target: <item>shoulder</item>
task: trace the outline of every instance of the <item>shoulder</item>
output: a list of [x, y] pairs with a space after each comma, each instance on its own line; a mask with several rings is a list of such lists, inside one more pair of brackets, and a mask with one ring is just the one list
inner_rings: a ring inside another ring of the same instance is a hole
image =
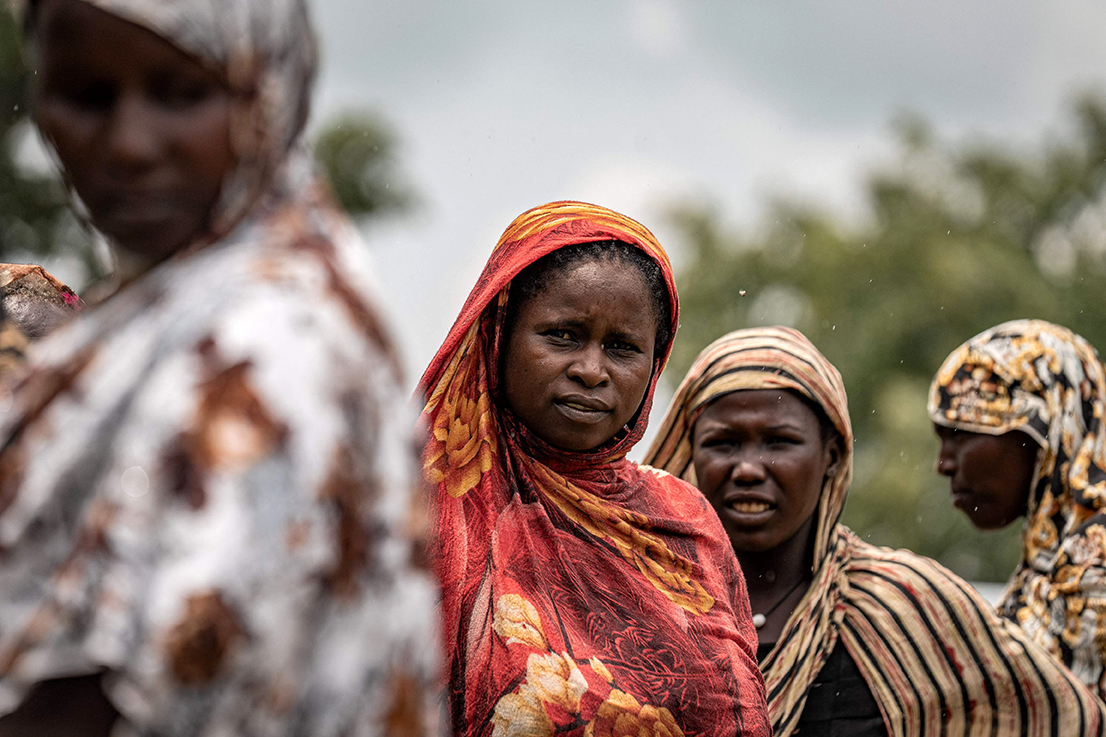
[[860, 596], [865, 596], [864, 592], [884, 592], [897, 598], [902, 605], [930, 611], [958, 612], [965, 615], [971, 612], [975, 618], [993, 628], [1004, 628], [1002, 621], [988, 601], [968, 582], [936, 561], [908, 550], [875, 546], [862, 541], [847, 527], [839, 526], [850, 552], [845, 571], [851, 586]]

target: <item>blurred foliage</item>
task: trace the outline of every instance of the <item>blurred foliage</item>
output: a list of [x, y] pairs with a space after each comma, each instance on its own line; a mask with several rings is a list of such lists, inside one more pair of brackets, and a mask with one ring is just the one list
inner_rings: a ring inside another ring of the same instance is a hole
[[396, 137], [385, 123], [370, 113], [346, 113], [327, 124], [315, 139], [315, 156], [328, 177], [335, 195], [345, 210], [355, 217], [375, 217], [407, 211], [416, 200], [410, 190], [396, 180]]
[[1019, 150], [990, 141], [951, 143], [936, 139], [924, 120], [912, 115], [896, 121], [900, 149], [894, 161], [869, 177], [866, 193], [870, 216], [860, 226], [806, 204], [785, 199], [772, 204], [764, 228], [752, 234], [728, 232], [717, 212], [698, 206], [677, 207], [674, 218], [691, 248], [679, 278], [683, 320], [669, 377], [674, 382], [704, 346], [727, 331], [746, 326], [784, 324], [801, 329], [843, 373], [856, 437], [855, 478], [843, 521], [872, 543], [908, 548], [935, 558], [971, 580], [1005, 580], [1019, 557], [1021, 523], [997, 533], [976, 532], [951, 504], [947, 480], [934, 473], [938, 445], [925, 409], [928, 383], [944, 358], [964, 340], [991, 326], [1013, 318], [1043, 318], [1069, 327], [1101, 348], [1106, 348], [1106, 162], [1106, 99], [1087, 95], [1073, 105], [1074, 128], [1034, 150]]
[[[28, 95], [28, 75], [19, 50], [19, 30], [13, 16], [6, 10], [0, 10], [0, 260], [31, 254], [47, 257], [57, 254], [63, 243], [70, 245], [75, 223], [66, 205], [67, 200], [64, 188], [56, 178], [28, 172], [18, 165], [16, 159], [17, 147], [27, 133]], [[77, 244], [87, 257], [89, 268], [93, 267], [94, 260], [88, 242]]]
[[[0, 6], [0, 260], [48, 262], [60, 257], [79, 260], [89, 282], [104, 275], [104, 260], [96, 255], [90, 234], [81, 226], [68, 206], [68, 195], [59, 176], [19, 164], [19, 153], [31, 135], [29, 77], [20, 49], [20, 31], [6, 4]], [[397, 137], [381, 118], [373, 115], [349, 113], [323, 126], [316, 139], [316, 150], [321, 169], [328, 176], [339, 202], [351, 215], [361, 221], [406, 212], [415, 200], [409, 189], [397, 183]]]

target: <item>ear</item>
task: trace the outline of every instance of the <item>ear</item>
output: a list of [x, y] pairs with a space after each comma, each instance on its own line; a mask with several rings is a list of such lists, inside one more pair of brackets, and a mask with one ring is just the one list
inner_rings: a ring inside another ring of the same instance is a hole
[[825, 475], [828, 477], [836, 476], [841, 470], [841, 466], [844, 455], [843, 438], [839, 433], [834, 432], [832, 438], [824, 444], [823, 453], [823, 459], [826, 466]]

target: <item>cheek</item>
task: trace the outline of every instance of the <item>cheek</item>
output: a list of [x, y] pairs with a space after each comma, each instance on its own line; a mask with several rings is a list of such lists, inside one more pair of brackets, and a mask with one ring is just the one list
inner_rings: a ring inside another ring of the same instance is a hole
[[801, 522], [816, 509], [822, 492], [824, 478], [819, 455], [804, 455], [788, 459], [780, 463], [780, 469], [777, 473], [783, 483], [788, 485], [788, 502], [792, 509], [797, 521]]
[[188, 114], [175, 117], [167, 128], [167, 133], [171, 138], [183, 161], [194, 177], [196, 185], [205, 189], [218, 191], [227, 175], [234, 166], [235, 160], [230, 138], [230, 105], [227, 99], [220, 97]]
[[98, 125], [96, 118], [61, 104], [42, 100], [37, 105], [35, 120], [43, 135], [53, 145], [67, 172], [72, 177], [80, 178], [84, 171], [95, 159], [97, 149], [94, 144]]
[[621, 394], [627, 406], [627, 410], [631, 415], [636, 412], [642, 401], [648, 388], [652, 373], [652, 361], [642, 361], [622, 368], [619, 381]]
[[543, 352], [536, 350], [532, 342], [522, 338], [512, 338], [506, 350], [502, 379], [504, 394], [511, 408], [518, 414], [524, 413], [527, 408], [539, 404], [540, 387], [548, 384], [548, 358]]
[[716, 494], [729, 474], [730, 465], [721, 459], [711, 458], [709, 454], [701, 451], [694, 451], [693, 464], [695, 470], [697, 486], [714, 506], [716, 499]]

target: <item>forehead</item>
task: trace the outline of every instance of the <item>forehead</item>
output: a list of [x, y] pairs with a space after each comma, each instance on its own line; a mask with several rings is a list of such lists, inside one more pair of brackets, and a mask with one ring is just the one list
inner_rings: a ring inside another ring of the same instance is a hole
[[818, 429], [818, 417], [806, 403], [791, 391], [775, 389], [756, 389], [731, 392], [711, 401], [701, 413], [695, 427], [729, 427], [734, 428], [758, 426], [792, 425], [799, 429]]
[[555, 311], [572, 311], [602, 314], [614, 308], [622, 319], [632, 317], [636, 321], [654, 325], [657, 319], [653, 306], [654, 301], [648, 282], [634, 265], [615, 259], [586, 259], [551, 272], [542, 287], [520, 309], [524, 312]]

